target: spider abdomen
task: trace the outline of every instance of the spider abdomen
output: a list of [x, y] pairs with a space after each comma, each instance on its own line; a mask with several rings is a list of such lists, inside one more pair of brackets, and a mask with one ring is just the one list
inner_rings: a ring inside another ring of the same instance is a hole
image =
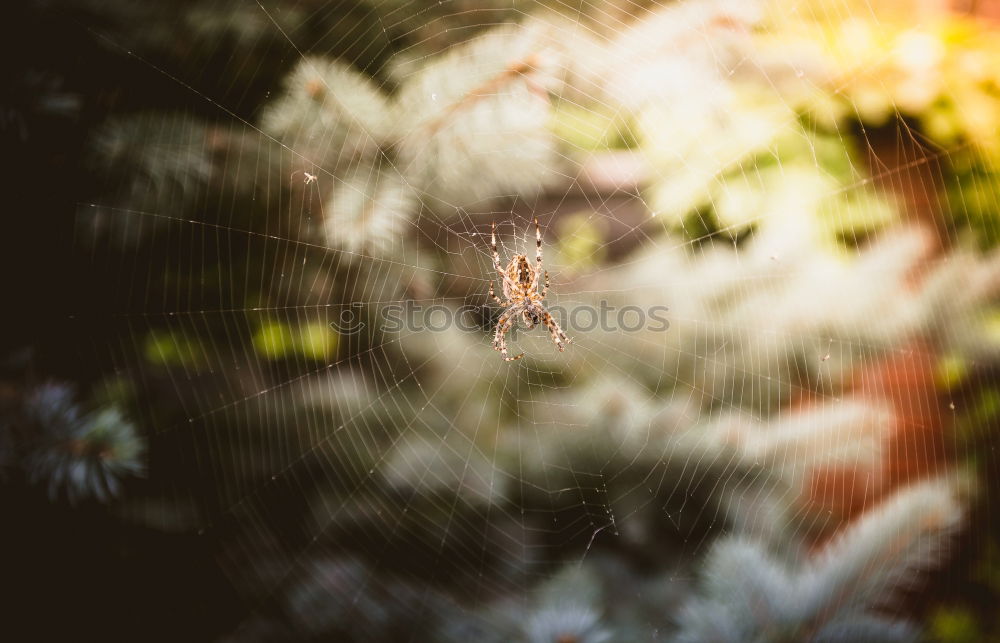
[[523, 317], [529, 329], [533, 327], [541, 322], [541, 317], [538, 311], [532, 307], [524, 311]]

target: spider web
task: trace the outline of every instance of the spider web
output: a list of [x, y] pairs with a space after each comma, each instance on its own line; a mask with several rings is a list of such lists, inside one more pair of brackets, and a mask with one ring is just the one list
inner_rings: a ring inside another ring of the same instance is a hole
[[[875, 133], [838, 130], [832, 137], [858, 146], [845, 180], [819, 185], [824, 200], [876, 186], [904, 225], [855, 225], [856, 213], [840, 202], [826, 216], [845, 247], [838, 256], [794, 223], [766, 226], [767, 211], [728, 223], [711, 219], [719, 191], [680, 220], [671, 220], [648, 187], [690, 167], [683, 159], [649, 163], [651, 175], [594, 187], [593, 169], [627, 169], [633, 153], [613, 158], [562, 140], [560, 176], [538, 194], [507, 191], [467, 206], [418, 192], [418, 214], [403, 221], [383, 251], [329, 243], [316, 231], [330, 216], [330, 192], [350, 183], [302, 148], [269, 134], [238, 97], [244, 74], [227, 87], [205, 87], [195, 62], [213, 52], [192, 52], [190, 65], [169, 64], [93, 27], [100, 39], [203, 105], [154, 125], [172, 142], [141, 141], [151, 158], [198, 172], [173, 142], [193, 135], [193, 151], [211, 155], [220, 169], [185, 184], [104, 185], [78, 209], [82, 261], [106, 277], [93, 308], [73, 315], [97, 364], [132, 381], [150, 441], [148, 496], [168, 498], [171, 506], [129, 505], [139, 520], [173, 522], [180, 515], [219, 552], [219, 563], [247, 603], [237, 639], [253, 638], [272, 620], [307, 636], [341, 632], [360, 640], [454, 638], [502, 627], [511, 605], [531, 611], [544, 587], [567, 569], [607, 569], [613, 560], [631, 576], [688, 591], [708, 546], [727, 533], [749, 533], [784, 543], [830, 533], [889, 492], [872, 462], [883, 450], [868, 433], [848, 445], [833, 427], [883, 422], [898, 384], [879, 373], [931, 361], [939, 349], [919, 338], [963, 329], [938, 294], [914, 295], [878, 305], [906, 284], [911, 271], [935, 272], [945, 248], [960, 241], [949, 228], [914, 234], [946, 175], [942, 167], [969, 145], [940, 146], [902, 120]], [[532, 256], [534, 217], [541, 222], [551, 287], [546, 301], [573, 342], [560, 354], [542, 327], [510, 334], [510, 353], [526, 352], [522, 361], [504, 364], [489, 343], [499, 310], [486, 297], [492, 271], [489, 235], [495, 221], [502, 264], [517, 252]], [[350, 21], [333, 6], [263, 2], [235, 6], [227, 28], [255, 40], [283, 43], [295, 53], [282, 72], [318, 53], [363, 51], [373, 35], [349, 28], [313, 43], [301, 35], [312, 22]], [[384, 33], [445, 36], [456, 21], [455, 50], [476, 33], [530, 20], [542, 6], [526, 3], [488, 9], [447, 1], [440, 10], [404, 2], [374, 12]], [[775, 91], [775, 72], [754, 55], [721, 51], [732, 27], [707, 18], [674, 53], [681, 60], [757, 77], [764, 91]], [[667, 330], [574, 329], [571, 313], [600, 304], [669, 307]], [[635, 4], [632, 19], [592, 3], [557, 24], [552, 41], [593, 31], [606, 39], [676, 7]], [[466, 304], [475, 330], [412, 328], [387, 333], [375, 323], [386, 306], [409, 304], [449, 314]], [[916, 431], [889, 444], [917, 471], [935, 471], [947, 441], [942, 433]], [[761, 184], [761, 156], [785, 170], [777, 144], [721, 164], [730, 170], [708, 182]], [[865, 4], [799, 3], [784, 9], [824, 23], [875, 10]], [[915, 385], [908, 404], [926, 409], [914, 422], [947, 422], [935, 393]], [[626, 107], [604, 105], [597, 95], [581, 113], [610, 119], [613, 134]], [[593, 88], [566, 84], [551, 99], [575, 104]], [[791, 448], [752, 448], [754, 438], [793, 435]], [[778, 128], [798, 128], [803, 108], [781, 97], [789, 115]], [[430, 61], [432, 47], [413, 46], [396, 54]], [[360, 332], [325, 334], [347, 320], [366, 322]], [[825, 174], [814, 138], [803, 139], [819, 175]], [[264, 106], [277, 99], [281, 76], [270, 77]], [[232, 196], [244, 188], [256, 201], [248, 210]], [[842, 79], [823, 91], [841, 96], [851, 79]], [[384, 153], [375, 174], [401, 163]], [[648, 630], [671, 627], [667, 610]], [[826, 498], [812, 505], [801, 500], [815, 490]], [[145, 206], [172, 201], [182, 204], [170, 211]], [[797, 76], [797, 60], [776, 65]], [[614, 62], [638, 69], [642, 58]], [[361, 168], [347, 153], [336, 162]], [[891, 308], [914, 302], [912, 315]], [[795, 441], [814, 434], [808, 451]], [[594, 14], [615, 26], [599, 30]]]

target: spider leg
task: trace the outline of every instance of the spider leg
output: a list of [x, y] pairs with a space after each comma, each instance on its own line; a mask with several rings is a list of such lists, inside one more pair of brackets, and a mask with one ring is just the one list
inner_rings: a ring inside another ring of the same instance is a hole
[[494, 289], [494, 282], [491, 280], [489, 290], [489, 295], [492, 299], [496, 301], [497, 304], [504, 306], [504, 302], [495, 294]]
[[536, 217], [534, 221], [536, 237], [536, 261], [535, 272], [532, 287], [533, 289], [537, 289], [543, 263], [542, 246], [542, 239], [538, 220]]
[[543, 314], [542, 321], [548, 328], [554, 342], [561, 353], [565, 349], [565, 344], [570, 342], [570, 340], [563, 331], [559, 325], [551, 315], [547, 311]]
[[491, 226], [491, 245], [493, 264], [496, 271], [503, 279], [505, 283], [510, 281], [509, 277], [506, 273], [501, 265], [497, 246], [496, 229], [495, 220]]
[[547, 271], [544, 271], [545, 279], [544, 286], [539, 294], [542, 299], [545, 298], [550, 285], [549, 274]]
[[491, 241], [492, 259], [495, 270], [501, 276], [504, 287], [513, 288], [515, 285], [504, 270], [500, 263], [499, 253], [497, 247], [496, 231], [495, 220], [491, 225]]
[[507, 333], [513, 325], [516, 318], [517, 310], [512, 308], [502, 315], [498, 323], [493, 342], [494, 349], [500, 352], [504, 361], [515, 361], [520, 359], [524, 356], [524, 352], [513, 357], [509, 357], [505, 337]]
[[505, 274], [501, 267], [500, 263], [495, 230], [496, 230], [495, 221], [491, 225], [491, 244], [493, 263], [495, 268], [498, 273], [505, 276]]

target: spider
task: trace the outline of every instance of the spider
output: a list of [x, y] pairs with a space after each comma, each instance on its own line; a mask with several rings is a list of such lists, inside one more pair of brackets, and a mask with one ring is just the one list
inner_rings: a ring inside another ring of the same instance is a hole
[[[512, 257], [505, 271], [501, 266], [497, 246], [495, 221], [492, 226], [491, 245], [494, 268], [501, 277], [505, 302], [494, 293], [494, 281], [490, 283], [489, 295], [505, 309], [498, 322], [493, 341], [493, 348], [500, 352], [505, 361], [516, 361], [524, 356], [524, 352], [509, 358], [505, 335], [517, 321], [517, 315], [521, 316], [528, 331], [541, 322], [549, 329], [551, 336], [559, 351], [563, 351], [569, 339], [542, 303], [550, 286], [548, 272], [542, 270], [543, 261], [541, 234], [537, 218], [534, 220], [536, 241], [536, 258], [534, 267], [529, 262], [526, 255], [518, 254]], [[544, 272], [545, 278], [544, 286], [539, 293], [539, 277]]]

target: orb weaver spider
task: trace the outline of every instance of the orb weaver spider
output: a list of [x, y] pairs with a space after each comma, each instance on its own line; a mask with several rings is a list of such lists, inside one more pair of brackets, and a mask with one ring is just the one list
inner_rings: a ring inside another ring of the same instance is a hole
[[[493, 340], [493, 348], [499, 352], [505, 361], [516, 361], [525, 356], [523, 352], [513, 357], [508, 356], [506, 341], [506, 335], [516, 322], [519, 315], [529, 331], [540, 323], [548, 328], [553, 341], [561, 352], [570, 340], [542, 303], [550, 286], [548, 271], [543, 271], [542, 238], [537, 217], [534, 221], [536, 242], [536, 259], [533, 267], [529, 262], [525, 254], [516, 254], [510, 260], [505, 270], [501, 266], [496, 237], [496, 225], [493, 221], [491, 235], [491, 245], [494, 268], [502, 279], [502, 289], [505, 301], [500, 299], [494, 292], [494, 281], [490, 281], [489, 296], [505, 309], [498, 321]], [[544, 285], [539, 293], [539, 278], [544, 273], [545, 278]]]

